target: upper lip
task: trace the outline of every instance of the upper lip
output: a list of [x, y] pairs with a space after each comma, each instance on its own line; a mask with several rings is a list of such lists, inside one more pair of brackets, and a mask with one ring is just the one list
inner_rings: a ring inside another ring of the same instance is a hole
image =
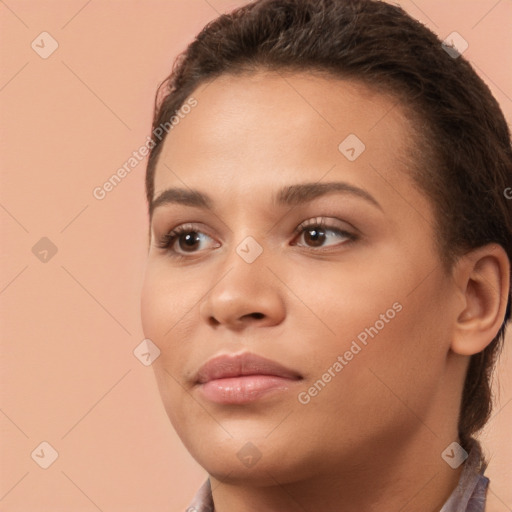
[[201, 366], [196, 375], [196, 382], [202, 384], [212, 380], [217, 379], [249, 375], [269, 375], [292, 379], [302, 379], [301, 375], [297, 372], [282, 365], [276, 362], [252, 353], [244, 353], [240, 354], [225, 354], [214, 357]]

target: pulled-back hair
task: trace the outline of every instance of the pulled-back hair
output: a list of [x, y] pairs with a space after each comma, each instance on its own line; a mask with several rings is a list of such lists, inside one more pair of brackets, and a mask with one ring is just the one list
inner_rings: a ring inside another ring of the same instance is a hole
[[[175, 62], [171, 74], [160, 86], [156, 97], [152, 141], [146, 176], [146, 192], [149, 206], [153, 198], [155, 168], [165, 137], [155, 136], [155, 129], [169, 122], [199, 85], [223, 74], [234, 74], [264, 70], [326, 73], [335, 78], [353, 80], [393, 97], [412, 123], [415, 143], [415, 164], [411, 170], [412, 180], [430, 199], [435, 209], [436, 242], [443, 265], [448, 272], [460, 256], [472, 249], [491, 243], [502, 245], [512, 262], [512, 200], [508, 200], [506, 192], [512, 185], [512, 152], [509, 128], [495, 98], [464, 57], [445, 47], [436, 35], [397, 6], [374, 0], [257, 0], [219, 17], [208, 24]], [[509, 295], [504, 321], [496, 337], [483, 351], [471, 357], [464, 385], [458, 424], [459, 439], [463, 447], [470, 447], [473, 437], [488, 421], [492, 409], [491, 378], [493, 369], [503, 343], [505, 327], [512, 314]]]

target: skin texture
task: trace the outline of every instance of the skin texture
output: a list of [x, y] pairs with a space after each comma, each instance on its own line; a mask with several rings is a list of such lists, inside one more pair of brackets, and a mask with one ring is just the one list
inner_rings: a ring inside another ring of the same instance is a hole
[[[155, 171], [155, 197], [169, 187], [193, 188], [209, 194], [215, 202], [213, 211], [176, 204], [157, 206], [151, 219], [151, 241], [142, 296], [143, 331], [162, 351], [153, 364], [162, 400], [172, 424], [190, 453], [210, 473], [216, 511], [328, 511], [438, 510], [456, 486], [462, 466], [454, 470], [440, 457], [443, 450], [457, 438], [457, 418], [468, 356], [484, 349], [496, 334], [504, 317], [509, 278], [509, 262], [502, 248], [492, 244], [461, 257], [451, 275], [445, 274], [434, 244], [434, 220], [431, 202], [412, 183], [406, 152], [411, 147], [410, 126], [395, 100], [356, 83], [312, 74], [259, 72], [235, 76], [225, 74], [193, 92], [198, 104], [167, 137]], [[253, 352], [296, 370], [304, 378], [285, 391], [272, 393], [246, 405], [219, 405], [206, 400], [194, 382], [194, 375], [201, 365], [216, 354]], [[295, 206], [279, 206], [271, 200], [278, 189], [298, 183], [342, 181], [366, 190], [380, 204], [380, 208], [354, 195], [335, 192]], [[308, 404], [299, 403], [298, 394], [308, 390], [351, 346], [361, 332], [373, 325], [397, 302], [403, 308], [364, 346]], [[182, 239], [172, 246], [184, 259], [156, 246], [158, 238], [184, 223], [205, 235], [191, 252]], [[359, 235], [355, 241], [328, 229], [324, 240], [316, 243], [310, 232], [293, 232], [302, 222], [323, 217], [327, 225]], [[352, 132], [363, 141], [367, 149], [351, 163], [337, 147]], [[253, 263], [246, 263], [235, 250], [250, 235], [264, 251]], [[250, 441], [262, 457], [251, 468], [243, 464], [236, 453]]]

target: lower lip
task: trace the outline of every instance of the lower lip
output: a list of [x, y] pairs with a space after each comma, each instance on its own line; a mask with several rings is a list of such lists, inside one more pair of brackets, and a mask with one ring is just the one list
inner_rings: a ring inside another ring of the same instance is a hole
[[215, 379], [200, 385], [200, 389], [202, 393], [208, 400], [221, 404], [242, 404], [252, 402], [274, 391], [282, 391], [286, 390], [298, 380], [294, 380], [270, 375], [250, 375], [230, 378]]

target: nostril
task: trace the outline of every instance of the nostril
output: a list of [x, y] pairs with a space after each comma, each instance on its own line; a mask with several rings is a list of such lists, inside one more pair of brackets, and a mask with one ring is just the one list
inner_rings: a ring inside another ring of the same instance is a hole
[[252, 313], [251, 316], [254, 318], [260, 319], [264, 317], [264, 314], [257, 312], [256, 313]]

